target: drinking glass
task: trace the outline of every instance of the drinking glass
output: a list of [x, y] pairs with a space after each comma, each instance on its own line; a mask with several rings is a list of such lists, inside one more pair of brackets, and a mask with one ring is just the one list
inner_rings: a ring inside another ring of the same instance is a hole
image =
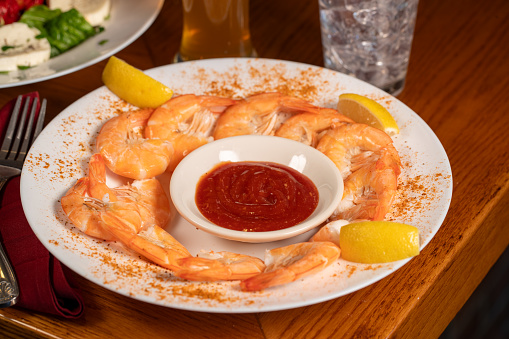
[[232, 57], [245, 57], [254, 56], [254, 51], [251, 42], [251, 38], [249, 24], [249, 0], [183, 0], [183, 30], [180, 48], [174, 60], [176, 62], [209, 58]]
[[393, 95], [399, 95], [403, 89], [407, 72], [417, 12], [418, 0], [319, 0], [322, 41], [325, 67], [348, 74], [372, 84]]

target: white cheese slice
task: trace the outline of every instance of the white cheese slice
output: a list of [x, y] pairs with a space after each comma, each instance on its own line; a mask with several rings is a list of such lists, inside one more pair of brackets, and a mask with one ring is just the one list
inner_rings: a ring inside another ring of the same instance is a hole
[[73, 8], [79, 11], [89, 23], [93, 26], [98, 26], [102, 24], [109, 15], [111, 6], [111, 0], [50, 0], [49, 3], [49, 8], [52, 9], [58, 8], [65, 12]]
[[73, 8], [73, 6], [74, 0], [51, 0], [49, 1], [48, 2], [48, 7], [53, 10], [55, 9], [59, 9], [63, 12], [66, 12]]
[[51, 52], [50, 44], [46, 38], [39, 39], [35, 38], [41, 33], [38, 29], [30, 27], [24, 23], [16, 22], [11, 24], [0, 26], [0, 71], [12, 71], [16, 70], [20, 67], [31, 67], [49, 60]]

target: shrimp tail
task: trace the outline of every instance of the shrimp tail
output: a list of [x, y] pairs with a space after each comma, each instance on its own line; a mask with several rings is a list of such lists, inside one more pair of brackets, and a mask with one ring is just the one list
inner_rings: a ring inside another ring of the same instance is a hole
[[107, 215], [103, 217], [107, 225], [107, 229], [114, 237], [127, 247], [155, 263], [172, 271], [176, 271], [180, 269], [177, 263], [178, 259], [190, 256], [190, 254], [184, 246], [163, 229], [156, 225], [150, 225], [146, 226], [139, 232], [134, 232], [121, 220]]
[[116, 195], [112, 189], [107, 186], [106, 181], [106, 167], [104, 159], [101, 154], [97, 153], [90, 158], [89, 165], [89, 189], [88, 189], [90, 196], [98, 199], [110, 201], [110, 202], [118, 200]]
[[230, 106], [236, 103], [237, 101], [233, 99], [223, 97], [209, 96], [201, 96], [201, 105], [209, 110], [214, 113], [218, 114], [222, 113]]
[[281, 96], [280, 102], [280, 106], [288, 112], [292, 112], [299, 113], [312, 111], [310, 112], [317, 111], [318, 107], [303, 99], [301, 99], [296, 97], [288, 96]]
[[182, 268], [174, 274], [184, 279], [196, 281], [240, 280], [252, 277], [262, 272], [265, 268], [264, 262], [260, 259], [246, 255], [238, 254], [224, 251], [211, 254], [211, 258], [195, 257], [189, 257], [178, 260], [178, 264]]
[[295, 281], [297, 278], [294, 272], [288, 270], [282, 269], [278, 269], [278, 270], [267, 272], [262, 273], [251, 278], [240, 281], [240, 286], [241, 290], [245, 292], [258, 291], [272, 287], [289, 283]]
[[256, 291], [292, 282], [296, 280], [316, 273], [321, 271], [331, 264], [339, 257], [340, 251], [339, 247], [331, 242], [308, 242], [304, 243], [299, 243], [267, 251], [265, 261], [268, 265], [265, 271], [255, 276], [242, 281], [240, 285], [242, 291]]

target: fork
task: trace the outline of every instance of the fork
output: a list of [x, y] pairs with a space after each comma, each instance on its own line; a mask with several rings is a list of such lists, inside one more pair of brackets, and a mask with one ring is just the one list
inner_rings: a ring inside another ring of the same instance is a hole
[[[26, 99], [20, 118], [19, 116], [23, 99], [21, 95], [16, 100], [0, 151], [0, 192], [8, 179], [21, 174], [21, 170], [28, 150], [41, 131], [43, 126], [46, 108], [46, 99], [43, 100], [40, 109], [36, 124], [34, 130], [34, 122], [37, 109], [38, 99], [34, 98], [30, 111], [30, 115], [27, 117], [30, 106], [30, 98]], [[12, 267], [0, 242], [0, 308], [8, 307], [15, 304], [19, 296], [19, 287]]]

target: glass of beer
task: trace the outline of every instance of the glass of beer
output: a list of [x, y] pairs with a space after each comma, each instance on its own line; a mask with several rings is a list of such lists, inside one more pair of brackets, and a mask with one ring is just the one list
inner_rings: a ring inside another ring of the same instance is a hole
[[251, 42], [249, 23], [249, 0], [183, 0], [183, 31], [180, 49], [176, 56], [174, 61], [177, 62], [209, 58], [232, 57], [250, 57], [255, 55]]

